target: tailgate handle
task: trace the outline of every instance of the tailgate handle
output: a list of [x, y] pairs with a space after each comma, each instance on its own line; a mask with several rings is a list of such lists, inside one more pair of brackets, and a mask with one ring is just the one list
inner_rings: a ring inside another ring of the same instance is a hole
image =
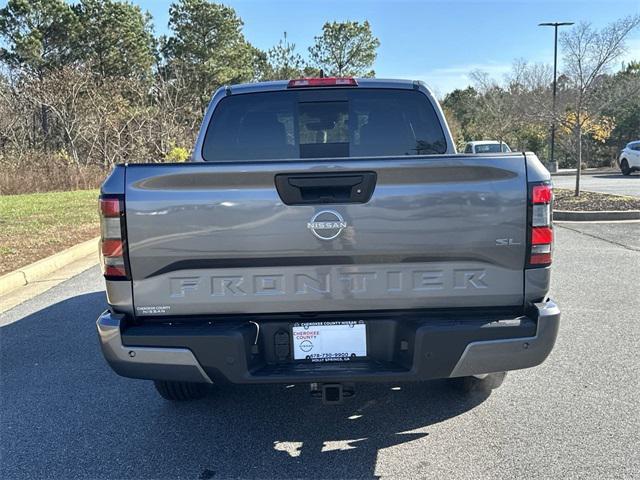
[[318, 174], [279, 174], [274, 177], [277, 190], [283, 202], [288, 205], [344, 204], [349, 203], [366, 203], [371, 197], [375, 187], [377, 176], [375, 172], [344, 172], [346, 173]]

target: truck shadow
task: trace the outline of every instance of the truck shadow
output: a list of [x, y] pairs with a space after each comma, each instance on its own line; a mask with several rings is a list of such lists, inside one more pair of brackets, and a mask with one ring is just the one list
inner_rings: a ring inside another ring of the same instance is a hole
[[[486, 393], [467, 398], [453, 391], [442, 381], [399, 385], [381, 384], [358, 385], [356, 396], [337, 406], [326, 406], [310, 396], [306, 385], [246, 386], [216, 386], [207, 398], [195, 402], [177, 403], [167, 402], [157, 395], [150, 382], [125, 379], [113, 374], [102, 358], [96, 338], [94, 320], [105, 307], [104, 293], [95, 292], [66, 299], [0, 328], [1, 353], [0, 392], [2, 409], [1, 478], [43, 477], [54, 478], [187, 478], [197, 479], [230, 478], [375, 478], [378, 453], [383, 449], [419, 442], [409, 446], [413, 453], [419, 452], [418, 464], [423, 465], [422, 456], [429, 456], [430, 426], [470, 411], [488, 398]], [[428, 467], [422, 467], [420, 472], [400, 461], [395, 467], [410, 469], [384, 473], [394, 475], [428, 474]]]
[[[429, 427], [470, 410], [486, 399], [486, 394], [465, 398], [455, 393], [443, 382], [431, 382], [420, 384], [398, 384], [358, 385], [356, 396], [339, 406], [323, 406], [319, 400], [310, 397], [306, 385], [274, 387], [235, 386], [222, 388], [197, 405], [167, 405], [164, 411], [192, 424], [188, 431], [207, 442], [221, 417], [233, 421], [233, 427], [220, 433], [217, 443], [220, 452], [228, 450], [234, 461], [219, 461], [216, 454], [202, 457], [204, 467], [201, 477], [213, 472], [222, 477], [261, 478], [373, 478], [375, 474], [378, 453], [383, 449], [425, 439], [429, 434]], [[421, 443], [418, 449], [428, 448], [428, 443]], [[209, 412], [200, 416], [195, 412]]]

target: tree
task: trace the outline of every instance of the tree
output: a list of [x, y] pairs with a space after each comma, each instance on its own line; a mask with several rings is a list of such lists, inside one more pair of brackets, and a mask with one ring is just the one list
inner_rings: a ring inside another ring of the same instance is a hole
[[63, 0], [9, 0], [6, 6], [0, 10], [0, 36], [8, 46], [0, 48], [0, 60], [11, 69], [41, 76], [47, 71], [66, 65], [74, 60], [73, 42], [78, 30], [77, 18], [69, 4]]
[[443, 112], [447, 121], [454, 143], [460, 152], [464, 148], [465, 140], [463, 133], [463, 128], [458, 118], [454, 112], [447, 107], [443, 105]]
[[169, 71], [177, 70], [184, 76], [191, 99], [185, 99], [194, 103], [200, 111], [204, 112], [213, 91], [221, 85], [249, 81], [255, 78], [256, 72], [254, 66], [257, 50], [246, 41], [242, 33], [243, 22], [232, 8], [222, 5], [210, 3], [205, 0], [180, 0], [170, 6], [169, 26], [173, 35], [164, 39], [162, 49]]
[[512, 147], [522, 150], [536, 151], [540, 154], [544, 149], [545, 126], [548, 119], [546, 109], [551, 106], [547, 99], [551, 82], [550, 69], [545, 65], [530, 65], [522, 61], [516, 61], [510, 74], [506, 75], [503, 82], [491, 78], [485, 73], [477, 71], [470, 73], [475, 85], [464, 89], [457, 89], [446, 95], [442, 103], [443, 107], [447, 112], [447, 118], [452, 117], [460, 124], [456, 130], [461, 139], [456, 139], [458, 144], [471, 140], [494, 139], [505, 141]]
[[[478, 98], [479, 94], [473, 87], [469, 86], [463, 90], [461, 89], [456, 89], [446, 95], [442, 103], [443, 108], [448, 112], [447, 119], [459, 125], [457, 132], [460, 138], [456, 138], [456, 144], [460, 147], [464, 146], [464, 142], [474, 140], [473, 136], [476, 130], [475, 125], [479, 114], [478, 109], [479, 102]], [[456, 120], [450, 120], [451, 116]]]
[[315, 44], [308, 49], [312, 66], [322, 70], [326, 74], [333, 76], [363, 76], [372, 77], [376, 74], [371, 68], [377, 56], [376, 50], [380, 44], [379, 40], [373, 35], [368, 20], [362, 23], [355, 21], [348, 21], [344, 22], [328, 22], [324, 24], [322, 35], [314, 37]]
[[[75, 60], [74, 41], [78, 31], [78, 23], [74, 12], [64, 0], [9, 0], [5, 8], [0, 10], [0, 37], [4, 39], [8, 46], [0, 48], [0, 60], [9, 68], [11, 76], [28, 78], [33, 76], [41, 80], [47, 73], [71, 64]], [[49, 135], [49, 109], [43, 104], [37, 113], [40, 128], [45, 138]]]
[[597, 118], [606, 107], [624, 100], [632, 93], [627, 91], [622, 95], [614, 95], [604, 88], [604, 74], [608, 72], [613, 63], [625, 52], [625, 39], [640, 23], [640, 15], [631, 15], [614, 22], [598, 31], [588, 23], [581, 23], [568, 32], [563, 33], [560, 39], [564, 52], [565, 74], [571, 95], [565, 107], [564, 118], [570, 118], [569, 126], [573, 131], [578, 152], [575, 191], [577, 197], [580, 193], [580, 182], [582, 163], [582, 138], [584, 127], [595, 122]]
[[102, 79], [109, 77], [149, 77], [154, 60], [154, 41], [150, 16], [142, 12], [140, 7], [127, 3], [108, 0], [82, 0], [74, 8], [81, 28], [78, 36], [77, 53], [95, 72]]
[[31, 123], [33, 117], [30, 107], [30, 101], [16, 89], [7, 76], [0, 74], [0, 152], [8, 152], [7, 157], [13, 162], [19, 164], [28, 152], [35, 147], [34, 130]]
[[478, 106], [483, 113], [480, 131], [485, 135], [502, 142], [512, 141], [514, 132], [521, 124], [522, 119], [518, 107], [518, 102], [520, 87], [517, 83], [510, 82], [504, 88], [497, 82], [489, 77], [485, 72], [475, 71], [470, 73], [475, 85], [475, 90], [479, 93]]
[[304, 68], [304, 61], [301, 55], [296, 52], [296, 47], [294, 43], [289, 43], [287, 39], [287, 34], [285, 31], [283, 37], [278, 43], [267, 52], [267, 56], [270, 69], [268, 77], [275, 80], [280, 79], [288, 79], [302, 77]]
[[511, 106], [512, 110], [511, 115], [516, 120], [512, 134], [515, 140], [512, 146], [520, 150], [536, 152], [541, 159], [548, 158], [549, 146], [546, 140], [548, 128], [552, 118], [552, 99], [553, 71], [550, 65], [540, 63], [530, 64], [523, 60], [516, 60], [513, 65], [512, 70], [505, 79], [512, 97]]
[[618, 105], [611, 105], [604, 110], [604, 115], [615, 118], [616, 124], [609, 141], [610, 146], [617, 152], [623, 148], [627, 143], [636, 139], [640, 130], [640, 61], [635, 61], [628, 64], [625, 68], [608, 79], [608, 85], [606, 88], [614, 90], [622, 90], [631, 93], [626, 100]]
[[72, 66], [66, 66], [46, 73], [42, 78], [28, 82], [25, 86], [25, 94], [36, 106], [52, 113], [57, 125], [62, 132], [62, 143], [67, 150], [76, 165], [80, 166], [80, 156], [78, 148], [78, 141], [83, 122], [82, 104], [84, 99], [87, 85], [91, 80], [83, 68], [76, 68]]
[[261, 50], [248, 43], [247, 43], [249, 54], [251, 57], [251, 76], [248, 81], [256, 82], [270, 79], [270, 75], [272, 71], [268, 58], [268, 53]]

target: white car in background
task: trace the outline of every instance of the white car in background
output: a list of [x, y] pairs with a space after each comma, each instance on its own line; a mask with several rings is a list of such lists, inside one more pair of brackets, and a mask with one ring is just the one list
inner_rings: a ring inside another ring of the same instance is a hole
[[463, 153], [475, 154], [488, 153], [504, 153], [511, 152], [511, 150], [505, 142], [501, 142], [492, 140], [488, 140], [486, 141], [475, 141], [467, 142]]
[[640, 141], [635, 141], [627, 144], [621, 152], [619, 159], [619, 163], [620, 169], [623, 175], [628, 175], [634, 171], [640, 170]]

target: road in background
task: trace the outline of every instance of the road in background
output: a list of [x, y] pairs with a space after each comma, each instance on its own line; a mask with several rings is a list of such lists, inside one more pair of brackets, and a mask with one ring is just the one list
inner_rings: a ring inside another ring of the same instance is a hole
[[[640, 173], [634, 173], [628, 176], [624, 176], [618, 171], [596, 173], [583, 173], [581, 177], [581, 186], [582, 190], [620, 195], [640, 196]], [[551, 177], [553, 185], [558, 188], [564, 188], [575, 189], [575, 175], [555, 175]]]
[[94, 322], [106, 305], [99, 270], [95, 267], [0, 316], [1, 367], [0, 376], [0, 479], [78, 478], [105, 479], [329, 478], [414, 477], [449, 478], [631, 478], [640, 475], [640, 417], [637, 406], [640, 395], [640, 363], [638, 355], [640, 297], [637, 293], [637, 277], [640, 266], [639, 223], [588, 225], [572, 224], [558, 225], [552, 293], [564, 314], [558, 341], [549, 359], [538, 368], [510, 373], [502, 387], [488, 396], [465, 398], [449, 390], [443, 381], [415, 384], [359, 386], [356, 397], [337, 407], [326, 407], [308, 395], [306, 386], [222, 386], [204, 400], [173, 405], [157, 396], [150, 382], [119, 378], [107, 367], [99, 351]]

